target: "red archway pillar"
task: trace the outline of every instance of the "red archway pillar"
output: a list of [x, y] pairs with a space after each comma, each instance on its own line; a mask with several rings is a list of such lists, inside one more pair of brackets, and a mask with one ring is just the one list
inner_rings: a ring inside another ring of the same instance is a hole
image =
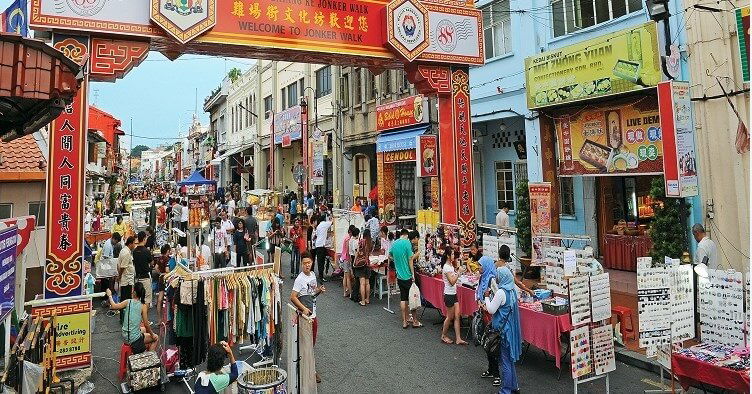
[[474, 181], [472, 151], [472, 133], [470, 111], [469, 76], [468, 67], [450, 67], [414, 65], [407, 68], [409, 78], [423, 94], [436, 95], [438, 99], [439, 125], [439, 153], [440, 213], [442, 223], [458, 224], [463, 232], [463, 246], [468, 246], [476, 240], [476, 222], [474, 208]]

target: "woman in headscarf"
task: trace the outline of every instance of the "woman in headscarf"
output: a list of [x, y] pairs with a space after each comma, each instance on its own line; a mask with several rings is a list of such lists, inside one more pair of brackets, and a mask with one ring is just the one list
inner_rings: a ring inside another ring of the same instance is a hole
[[499, 357], [500, 375], [504, 379], [499, 394], [510, 394], [518, 391], [518, 385], [514, 363], [520, 358], [522, 346], [519, 311], [514, 281], [514, 274], [505, 266], [496, 269], [496, 279], [499, 288], [490, 299], [490, 289], [485, 290], [485, 303], [487, 311], [493, 314], [492, 327], [500, 333]]
[[[485, 326], [489, 325], [492, 320], [492, 315], [485, 310], [484, 299], [484, 294], [491, 285], [491, 281], [496, 277], [496, 268], [494, 258], [487, 256], [482, 256], [479, 261], [481, 276], [476, 289], [476, 300], [478, 301], [482, 315], [483, 322]], [[481, 378], [493, 378], [492, 386], [501, 386], [501, 381], [499, 374], [498, 356], [489, 352], [486, 352], [488, 363], [488, 369], [481, 374]]]

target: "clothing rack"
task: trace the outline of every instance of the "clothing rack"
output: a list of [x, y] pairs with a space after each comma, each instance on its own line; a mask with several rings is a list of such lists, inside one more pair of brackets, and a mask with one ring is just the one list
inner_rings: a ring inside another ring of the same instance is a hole
[[501, 232], [515, 234], [519, 231], [515, 228], [500, 226], [495, 225], [491, 224], [477, 224], [477, 227], [482, 228], [494, 230]]
[[229, 273], [246, 270], [251, 270], [269, 268], [273, 267], [275, 263], [265, 263], [261, 264], [239, 267], [229, 267], [213, 269], [193, 272], [194, 275], [203, 276], [207, 274]]

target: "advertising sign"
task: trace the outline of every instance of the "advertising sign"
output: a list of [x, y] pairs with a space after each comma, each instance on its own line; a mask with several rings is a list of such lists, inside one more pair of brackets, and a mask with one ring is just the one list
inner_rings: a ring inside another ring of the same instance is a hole
[[617, 105], [576, 112], [574, 116], [562, 116], [555, 121], [558, 145], [560, 175], [589, 175], [594, 176], [632, 174], [655, 174], [663, 171], [662, 163], [663, 145], [657, 102], [654, 97], [646, 97], [637, 103]]
[[658, 97], [660, 113], [660, 121], [664, 144], [664, 152], [663, 163], [666, 186], [666, 197], [688, 197], [698, 195], [699, 191], [697, 174], [695, 145], [694, 140], [694, 126], [692, 120], [690, 94], [690, 86], [688, 82], [682, 81], [666, 81], [658, 84]]
[[749, 72], [749, 62], [750, 16], [750, 6], [735, 9], [736, 22], [737, 28], [737, 35], [739, 47], [740, 63], [744, 83], [749, 83], [750, 79]]
[[410, 150], [404, 150], [396, 151], [384, 152], [384, 163], [388, 163], [407, 162], [416, 160], [416, 152], [415, 148]]
[[530, 201], [531, 232], [533, 236], [533, 240], [532, 261], [538, 263], [542, 257], [542, 253], [540, 241], [534, 237], [539, 234], [551, 233], [551, 182], [543, 182], [541, 183], [529, 183]]
[[13, 309], [15, 301], [15, 277], [16, 259], [21, 250], [18, 246], [18, 231], [17, 227], [11, 227], [0, 231], [0, 321], [4, 321]]
[[[474, 204], [473, 175], [472, 146], [472, 137], [469, 90], [465, 89], [454, 89], [452, 97], [452, 112], [454, 119], [454, 129], [456, 134], [455, 147], [457, 166], [457, 173], [458, 223], [462, 226], [460, 230], [464, 233], [463, 246], [468, 246], [474, 242], [476, 237], [475, 227]], [[468, 73], [462, 70], [456, 69], [452, 73], [452, 82], [454, 86], [465, 86], [469, 78]]]
[[429, 46], [428, 27], [428, 11], [420, 2], [413, 0], [395, 0], [387, 3], [386, 15], [387, 21], [386, 44], [391, 47], [399, 54], [408, 61], [413, 61]]
[[417, 95], [377, 106], [376, 111], [376, 130], [377, 132], [419, 124], [428, 122], [428, 100], [421, 95]]
[[[44, 295], [46, 299], [81, 295], [83, 279], [83, 222], [85, 161], [88, 99], [87, 101], [88, 81], [84, 79], [74, 99], [51, 124], [46, 199], [48, 203], [46, 215], [47, 231], [47, 252], [44, 273]], [[74, 56], [81, 56], [88, 48], [81, 41], [55, 35], [53, 39], [54, 46], [62, 52]]]
[[209, 206], [208, 195], [204, 194], [192, 194], [188, 196], [188, 202], [189, 214], [188, 227], [192, 229], [196, 229], [204, 227], [204, 224], [208, 225], [209, 217]]
[[321, 140], [314, 140], [311, 142], [312, 148], [311, 185], [324, 185], [324, 152], [326, 148], [325, 142], [322, 138]]
[[56, 315], [57, 340], [56, 347], [56, 366], [58, 371], [62, 371], [85, 367], [91, 367], [92, 363], [91, 346], [91, 311], [92, 307], [91, 300], [34, 307], [31, 310], [31, 315], [45, 317]]
[[538, 108], [602, 96], [617, 94], [645, 87], [655, 86], [662, 78], [661, 73], [656, 29], [654, 21], [638, 26], [588, 40], [556, 50], [545, 52], [525, 59], [527, 101], [529, 109]]
[[17, 254], [21, 254], [30, 241], [32, 231], [35, 231], [35, 223], [36, 219], [35, 216], [24, 216], [20, 217], [0, 220], [0, 230], [13, 226], [16, 226], [18, 231], [18, 237]]
[[152, 20], [166, 31], [174, 38], [180, 42], [185, 43], [195, 38], [215, 25], [216, 21], [216, 0], [206, 0], [205, 4], [200, 0], [151, 0], [151, 8], [150, 15]]
[[423, 3], [428, 10], [428, 17], [429, 45], [423, 53], [417, 59], [437, 62], [464, 63], [482, 65], [485, 61], [483, 49], [483, 32], [481, 14], [479, 9], [467, 7], [451, 7], [437, 4]]
[[274, 115], [274, 122], [275, 144], [281, 144], [286, 139], [290, 142], [301, 139], [302, 137], [302, 106], [297, 105], [275, 114]]
[[418, 145], [416, 161], [418, 169], [417, 173], [418, 173], [420, 177], [433, 177], [438, 176], [438, 163], [437, 159], [438, 147], [438, 136], [434, 135], [423, 135], [416, 137], [418, 138], [417, 147]]
[[163, 35], [162, 30], [150, 22], [150, 0], [109, 1], [105, 0], [31, 0], [31, 13], [30, 26], [38, 28], [56, 28], [92, 32], [113, 33], [130, 36], [141, 36], [152, 37]]

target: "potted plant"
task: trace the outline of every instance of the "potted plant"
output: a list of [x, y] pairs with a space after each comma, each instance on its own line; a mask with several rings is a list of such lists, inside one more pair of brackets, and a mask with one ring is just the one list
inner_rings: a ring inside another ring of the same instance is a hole
[[[517, 183], [516, 189], [515, 226], [517, 230], [517, 240], [519, 251], [518, 255], [523, 266], [529, 266], [531, 262], [531, 252], [532, 246], [531, 229], [530, 202], [528, 184], [528, 180], [523, 180]], [[535, 271], [530, 269], [528, 272]]]
[[689, 215], [689, 204], [685, 203], [684, 198], [674, 198], [666, 197], [664, 177], [655, 177], [651, 184], [650, 195], [654, 202], [653, 206], [654, 216], [649, 233], [653, 246], [651, 252], [654, 261], [663, 262], [664, 257], [679, 258], [688, 248], [688, 236], [686, 220]]

